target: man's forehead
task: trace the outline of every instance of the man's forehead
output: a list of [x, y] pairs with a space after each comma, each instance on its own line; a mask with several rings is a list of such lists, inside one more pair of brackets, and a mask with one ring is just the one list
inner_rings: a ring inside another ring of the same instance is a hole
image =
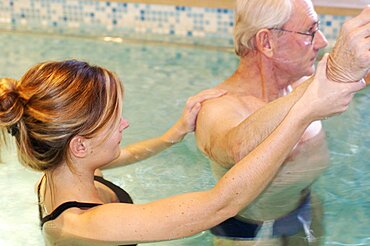
[[288, 25], [291, 26], [302, 26], [309, 27], [315, 25], [318, 21], [318, 16], [315, 10], [314, 9], [312, 2], [309, 0], [294, 0], [292, 15], [291, 17], [284, 26]]

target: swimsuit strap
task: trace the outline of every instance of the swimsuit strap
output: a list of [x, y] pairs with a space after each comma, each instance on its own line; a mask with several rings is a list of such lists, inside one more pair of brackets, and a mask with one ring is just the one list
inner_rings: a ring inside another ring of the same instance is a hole
[[[73, 207], [82, 208], [90, 208], [103, 204], [92, 203], [88, 203], [73, 201], [66, 202], [57, 207], [52, 213], [44, 217], [42, 217], [42, 210], [40, 198], [41, 185], [45, 177], [45, 174], [41, 179], [38, 185], [37, 189], [38, 201], [39, 217], [41, 224], [41, 229], [43, 225], [45, 222], [56, 219], [61, 213], [68, 209]], [[128, 193], [118, 186], [100, 176], [94, 176], [94, 180], [100, 183], [101, 183], [111, 189], [116, 195], [118, 199], [121, 203], [133, 203], [132, 199]]]
[[114, 192], [118, 199], [120, 203], [128, 203], [133, 204], [133, 201], [129, 194], [120, 187], [109, 181], [100, 176], [94, 176], [94, 180], [101, 183], [109, 188]]
[[66, 210], [73, 207], [82, 208], [90, 208], [101, 205], [103, 204], [93, 203], [87, 203], [72, 201], [68, 201], [70, 202], [66, 202], [60, 205], [50, 214], [42, 218], [41, 219], [41, 227], [42, 227], [44, 223], [48, 222], [48, 221], [56, 219], [58, 216]]
[[[45, 176], [45, 174], [41, 179], [39, 184], [38, 185], [37, 190], [38, 200], [39, 214], [41, 225], [41, 230], [42, 228], [44, 223], [48, 222], [48, 221], [56, 219], [58, 216], [66, 210], [73, 207], [82, 208], [90, 208], [98, 206], [103, 204], [91, 203], [85, 203], [81, 202], [73, 201], [66, 202], [60, 205], [50, 214], [44, 217], [42, 217], [42, 210], [40, 200], [40, 196], [41, 184]], [[131, 198], [128, 193], [118, 186], [100, 176], [94, 176], [94, 180], [103, 184], [109, 188], [114, 192], [121, 203], [130, 203], [132, 204], [133, 202]], [[129, 246], [135, 246], [138, 244], [133, 244], [131, 245], [126, 245]]]

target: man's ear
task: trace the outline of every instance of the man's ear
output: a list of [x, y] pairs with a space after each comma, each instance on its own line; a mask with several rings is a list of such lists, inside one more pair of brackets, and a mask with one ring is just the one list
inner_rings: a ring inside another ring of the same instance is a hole
[[270, 30], [266, 29], [261, 29], [261, 30], [257, 32], [255, 39], [256, 43], [256, 49], [260, 52], [262, 53], [269, 58], [273, 56], [274, 40], [273, 36]]
[[84, 157], [86, 156], [88, 152], [87, 150], [86, 139], [82, 137], [77, 135], [72, 138], [69, 144], [70, 153], [76, 157]]

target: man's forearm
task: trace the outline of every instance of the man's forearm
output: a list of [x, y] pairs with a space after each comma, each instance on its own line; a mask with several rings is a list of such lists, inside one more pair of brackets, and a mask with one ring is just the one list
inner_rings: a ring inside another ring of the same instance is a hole
[[234, 163], [240, 160], [255, 148], [270, 135], [283, 120], [296, 102], [302, 97], [308, 86], [312, 82], [312, 78], [309, 78], [299, 86], [291, 93], [286, 96], [277, 99], [261, 108], [252, 114], [227, 134], [225, 143], [229, 144], [228, 150], [228, 154], [233, 157]]

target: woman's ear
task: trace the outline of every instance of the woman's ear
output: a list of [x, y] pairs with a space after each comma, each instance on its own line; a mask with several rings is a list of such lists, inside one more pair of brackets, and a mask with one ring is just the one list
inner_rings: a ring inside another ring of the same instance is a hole
[[88, 152], [87, 150], [86, 139], [82, 137], [77, 135], [72, 138], [69, 144], [69, 148], [71, 153], [73, 156], [81, 158], [86, 156]]
[[269, 58], [273, 56], [274, 41], [273, 36], [270, 30], [268, 29], [260, 29], [262, 30], [258, 31], [255, 38], [256, 42], [256, 49], [260, 52], [262, 53]]

